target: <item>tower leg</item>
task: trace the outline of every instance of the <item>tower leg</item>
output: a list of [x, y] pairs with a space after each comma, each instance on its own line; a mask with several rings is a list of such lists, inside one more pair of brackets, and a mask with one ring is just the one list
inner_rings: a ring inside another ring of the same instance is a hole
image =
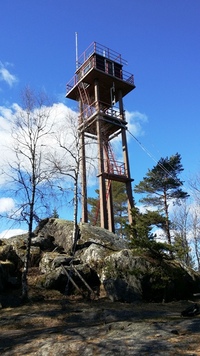
[[114, 215], [113, 206], [113, 202], [112, 189], [112, 185], [111, 181], [107, 181], [107, 203], [108, 221], [108, 228], [111, 232], [115, 233]]
[[81, 196], [82, 204], [82, 222], [88, 222], [88, 218], [87, 201], [87, 188], [86, 169], [86, 164], [85, 145], [85, 141], [84, 132], [81, 133], [80, 142], [80, 148], [81, 158], [80, 156], [81, 163], [80, 161], [81, 169], [81, 182], [82, 198]]
[[[107, 211], [106, 194], [106, 182], [104, 172], [104, 154], [102, 133], [101, 126], [101, 117], [99, 112], [98, 115], [96, 123], [97, 138], [98, 152], [98, 167], [99, 187], [100, 209], [100, 219], [101, 227], [107, 229], [108, 229], [108, 215]], [[99, 84], [98, 80], [95, 80], [94, 85], [94, 93], [96, 105], [96, 109], [98, 113], [99, 111], [99, 105], [100, 101], [99, 92]]]
[[[126, 133], [126, 129], [124, 128], [122, 128], [121, 132], [122, 142], [122, 146], [123, 158], [125, 166], [125, 169], [126, 175], [129, 180], [126, 184], [126, 188], [128, 200], [128, 214], [129, 222], [131, 225], [132, 221], [132, 217], [131, 210], [133, 207], [133, 203], [132, 186], [131, 182], [132, 180], [130, 174], [130, 170], [128, 152], [127, 142]], [[119, 103], [120, 115], [122, 119], [124, 118], [124, 114], [123, 103], [122, 94], [120, 90], [119, 93]]]
[[103, 142], [101, 132], [101, 119], [100, 114], [97, 120], [97, 135], [98, 151], [98, 155], [99, 169], [98, 167], [99, 172], [98, 177], [99, 175], [99, 187], [100, 207], [100, 217], [101, 227], [108, 229], [108, 216], [107, 211], [106, 192], [106, 182], [104, 172], [104, 163], [103, 146]]

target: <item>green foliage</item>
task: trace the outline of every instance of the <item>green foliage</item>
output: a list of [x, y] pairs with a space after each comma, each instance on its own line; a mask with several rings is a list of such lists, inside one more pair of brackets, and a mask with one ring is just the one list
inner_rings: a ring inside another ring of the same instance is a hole
[[142, 214], [136, 206], [132, 209], [132, 217], [133, 221], [131, 227], [130, 226], [132, 236], [137, 239], [144, 239], [142, 238], [148, 239], [146, 240], [152, 239], [155, 237], [152, 233], [152, 228], [153, 226], [157, 226], [159, 228], [163, 228], [164, 222], [165, 224], [165, 219], [159, 212], [155, 211], [147, 211], [146, 213]]
[[140, 239], [133, 238], [131, 239], [130, 244], [131, 248], [135, 248], [144, 249], [148, 251], [149, 251], [150, 254], [155, 257], [162, 257], [164, 254], [173, 252], [174, 250], [173, 246], [165, 242], [158, 242], [152, 239], [148, 239], [144, 237], [145, 238], [138, 238]]
[[174, 254], [177, 260], [181, 261], [182, 262], [191, 268], [194, 267], [193, 264], [192, 258], [190, 254], [190, 248], [186, 239], [181, 236], [180, 234], [176, 233], [174, 237], [174, 245], [173, 243], [174, 249]]
[[[128, 221], [127, 195], [126, 192], [125, 188], [126, 188], [124, 183], [112, 181], [112, 186], [113, 208], [114, 212], [115, 228], [115, 232], [121, 236], [124, 237], [126, 236], [126, 225]], [[96, 198], [89, 197], [88, 200], [88, 204], [90, 207], [90, 209], [88, 213], [88, 218], [90, 223], [97, 226], [100, 226], [99, 201], [99, 190], [94, 191], [96, 192], [97, 196]]]
[[146, 249], [151, 252], [151, 254], [157, 255], [161, 254], [165, 251], [166, 252], [170, 252], [174, 249], [169, 244], [155, 241], [155, 234], [152, 233], [152, 228], [155, 226], [162, 228], [165, 222], [165, 218], [158, 212], [154, 211], [148, 211], [148, 209], [146, 213], [142, 214], [136, 206], [132, 210], [132, 214], [133, 220], [132, 225], [128, 228], [129, 234], [130, 246], [133, 248]]
[[127, 197], [126, 188], [124, 183], [113, 181], [112, 184], [113, 204], [114, 213], [115, 221], [115, 229], [116, 233], [122, 237], [126, 237], [126, 225], [128, 221], [128, 216]]
[[155, 205], [165, 211], [164, 206], [164, 197], [166, 196], [167, 200], [171, 199], [175, 200], [184, 199], [189, 195], [180, 188], [184, 183], [177, 177], [183, 170], [181, 162], [181, 155], [177, 153], [170, 157], [162, 158], [158, 161], [157, 165], [152, 168], [152, 170], [148, 170], [147, 174], [139, 184], [135, 186], [134, 192], [142, 194], [144, 193], [148, 195], [140, 200], [147, 205]]
[[148, 171], [146, 175], [140, 183], [136, 185], [134, 191], [139, 194], [143, 194], [147, 195], [139, 200], [147, 206], [152, 206], [157, 207], [157, 211], [164, 214], [165, 218], [165, 221], [162, 227], [165, 231], [168, 239], [168, 243], [171, 244], [170, 227], [169, 215], [168, 212], [169, 202], [172, 201], [174, 205], [179, 204], [180, 200], [187, 198], [189, 195], [181, 189], [183, 182], [177, 177], [183, 170], [181, 162], [181, 155], [177, 153], [169, 158], [161, 158], [157, 164], [153, 169]]
[[104, 270], [105, 278], [107, 279], [112, 278], [116, 279], [120, 277], [118, 273], [118, 270], [113, 266], [113, 262], [114, 261], [106, 259], [108, 260], [106, 260], [106, 266], [105, 264]]
[[59, 216], [58, 212], [56, 208], [54, 208], [53, 212], [51, 217], [54, 218], [59, 218]]
[[96, 198], [90, 197], [88, 197], [88, 204], [90, 207], [90, 208], [88, 212], [88, 219], [91, 224], [96, 226], [100, 226], [100, 217], [99, 210], [100, 206], [99, 199], [99, 191], [98, 188], [95, 192], [97, 196]]

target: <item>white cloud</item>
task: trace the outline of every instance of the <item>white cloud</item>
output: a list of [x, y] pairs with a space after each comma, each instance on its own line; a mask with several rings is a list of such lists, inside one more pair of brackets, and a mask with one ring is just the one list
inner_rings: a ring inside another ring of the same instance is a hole
[[[1, 170], [6, 170], [7, 164], [8, 162], [12, 162], [14, 158], [14, 155], [11, 149], [12, 144], [11, 127], [11, 123], [13, 119], [14, 111], [13, 112], [13, 107], [9, 108], [4, 107], [0, 105], [0, 153], [1, 151], [0, 160], [0, 164]], [[1, 174], [0, 177], [0, 184], [4, 184], [6, 176]]]
[[8, 197], [9, 198], [5, 197], [2, 197], [4, 198], [0, 198], [0, 213], [4, 213], [9, 212], [15, 207], [15, 203], [13, 199]]
[[12, 229], [8, 230], [5, 230], [0, 233], [0, 239], [7, 239], [14, 236], [21, 235], [27, 233], [27, 230], [19, 229]]
[[126, 111], [126, 119], [128, 123], [128, 129], [132, 135], [137, 136], [135, 137], [141, 136], [144, 134], [144, 130], [143, 127], [144, 123], [148, 122], [148, 118], [146, 114], [138, 112], [139, 111], [130, 112]]
[[[11, 148], [13, 143], [12, 132], [12, 124], [16, 116], [22, 112], [22, 108], [16, 103], [15, 103], [9, 107], [0, 106], [0, 149], [1, 153], [0, 158], [0, 167], [7, 168], [7, 162], [11, 163], [14, 162], [15, 156]], [[50, 126], [53, 125], [53, 131], [58, 134], [59, 132], [63, 133], [63, 137], [66, 136], [68, 146], [74, 142], [73, 130], [76, 128], [77, 117], [77, 113], [72, 110], [63, 103], [58, 103], [46, 108], [44, 106], [42, 110], [47, 110], [50, 116], [48, 121]], [[147, 122], [147, 117], [145, 115], [138, 112], [127, 113], [128, 129], [136, 136], [143, 134], [142, 123]], [[95, 141], [92, 146], [87, 145], [86, 149], [92, 159], [92, 161], [87, 170], [88, 174], [88, 186], [94, 186], [97, 180], [96, 175], [97, 173], [94, 168], [97, 162], [96, 158], [97, 154], [97, 146]], [[48, 154], [56, 152], [62, 156], [64, 154], [58, 148], [55, 138], [52, 136], [46, 136], [41, 143], [41, 147], [45, 155], [48, 151]], [[6, 198], [2, 197], [0, 200], [0, 213], [8, 213], [14, 210], [15, 206], [14, 200], [11, 198]], [[25, 231], [20, 229], [5, 230], [0, 234], [0, 238], [6, 238], [20, 234], [25, 233]], [[6, 176], [0, 175], [0, 184], [6, 186]], [[70, 124], [66, 125], [69, 118], [74, 124], [70, 129]], [[66, 164], [69, 164], [71, 157], [65, 157]], [[119, 151], [121, 155], [121, 143], [116, 142], [116, 145], [120, 147]], [[1, 69], [1, 62], [0, 67]]]
[[[63, 134], [63, 138], [67, 140], [66, 145], [71, 148], [74, 138], [73, 131], [76, 127], [77, 118], [77, 114], [72, 110], [62, 103], [58, 103], [48, 107], [42, 107], [42, 114], [49, 115], [48, 121], [48, 125], [49, 129], [52, 125], [51, 134], [44, 136], [40, 143], [41, 147], [40, 148], [44, 155], [48, 155], [55, 152], [62, 157], [65, 150], [60, 150], [56, 141], [55, 135]], [[9, 173], [9, 168], [12, 164], [16, 158], [13, 148], [12, 126], [16, 116], [20, 117], [20, 115], [23, 115], [23, 110], [18, 104], [14, 103], [9, 107], [0, 106], [0, 149], [1, 153], [0, 158], [0, 166], [5, 173], [6, 174], [0, 174], [0, 185], [5, 185], [7, 180], [9, 179], [7, 173]], [[28, 171], [29, 160], [22, 162]], [[65, 156], [66, 160], [65, 161], [69, 164], [71, 158], [72, 158], [69, 154], [68, 157]], [[68, 123], [68, 120], [72, 120], [72, 123]], [[45, 128], [46, 132], [48, 131], [47, 125]], [[37, 108], [33, 114], [36, 113], [37, 115]]]
[[155, 236], [156, 236], [155, 239], [157, 242], [167, 242], [167, 240], [166, 235], [162, 229], [155, 229], [157, 228], [153, 229], [153, 231], [152, 231]]
[[9, 71], [6, 67], [1, 61], [0, 64], [0, 81], [6, 82], [11, 88], [17, 81], [17, 77], [9, 72]]
[[[144, 128], [143, 130], [144, 123], [148, 122], [148, 119], [146, 115], [137, 111], [133, 112], [126, 111], [127, 131], [127, 140], [128, 142], [131, 138], [131, 134], [132, 135], [137, 138], [138, 137], [144, 135]], [[119, 135], [113, 139], [112, 142], [112, 146], [113, 150], [115, 153], [115, 159], [121, 161], [123, 161], [121, 147], [121, 136]]]
[[[16, 103], [9, 107], [0, 106], [0, 148], [2, 153], [0, 157], [0, 166], [5, 168], [5, 163], [9, 161], [11, 163], [15, 158], [14, 154], [11, 149], [12, 147], [12, 137], [11, 133], [12, 129], [12, 123], [14, 120], [15, 116], [19, 114], [23, 109]], [[47, 109], [50, 116], [48, 121], [49, 125], [53, 124], [53, 131], [58, 134], [62, 133], [64, 138], [67, 137], [67, 145], [73, 144], [74, 139], [74, 135], [73, 131], [76, 127], [77, 113], [72, 110], [68, 107], [62, 103], [56, 103]], [[142, 124], [147, 121], [146, 115], [138, 112], [127, 112], [128, 129], [134, 136], [138, 136], [143, 134]], [[42, 144], [42, 149], [48, 153], [56, 151], [59, 155], [58, 147], [55, 138], [52, 136], [46, 136]], [[112, 145], [117, 156], [121, 155], [121, 143], [118, 137], [113, 141]], [[89, 147], [90, 155], [92, 154], [92, 158], [93, 164], [97, 155], [97, 151], [96, 142], [91, 146], [87, 146], [86, 149]], [[72, 123], [67, 123], [68, 119], [72, 119]], [[0, 184], [3, 178], [0, 175]], [[67, 162], [70, 162], [71, 157], [69, 157]], [[73, 119], [74, 121], [74, 128], [73, 125]], [[71, 124], [72, 128], [69, 128]], [[116, 157], [117, 160], [120, 157]], [[66, 131], [66, 126], [68, 128]]]

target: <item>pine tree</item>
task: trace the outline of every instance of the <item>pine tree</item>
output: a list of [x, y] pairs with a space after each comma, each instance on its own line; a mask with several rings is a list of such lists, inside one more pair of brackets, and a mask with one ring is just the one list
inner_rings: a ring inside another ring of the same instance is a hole
[[126, 237], [126, 225], [128, 221], [128, 214], [127, 197], [126, 188], [124, 183], [113, 181], [112, 184], [113, 204], [114, 213], [115, 225], [115, 232], [122, 237]]
[[95, 192], [97, 196], [93, 198], [94, 197], [88, 197], [88, 205], [90, 206], [90, 210], [88, 212], [88, 219], [91, 225], [100, 226], [100, 222], [99, 205], [100, 207], [99, 200], [99, 192], [98, 188]]
[[55, 208], [53, 209], [52, 218], [59, 218], [58, 210]]
[[154, 254], [158, 255], [164, 251], [172, 251], [171, 246], [165, 243], [155, 241], [156, 234], [152, 231], [153, 227], [162, 228], [165, 221], [164, 217], [156, 211], [146, 211], [145, 213], [141, 213], [139, 209], [135, 205], [132, 212], [133, 221], [130, 227], [128, 228], [129, 232], [130, 245], [134, 248], [144, 248], [150, 250]]
[[170, 157], [162, 158], [158, 161], [157, 165], [153, 167], [153, 169], [148, 171], [146, 175], [140, 183], [136, 185], [134, 191], [141, 194], [146, 194], [146, 197], [141, 198], [140, 202], [144, 203], [146, 206], [150, 206], [157, 207], [158, 212], [163, 214], [165, 218], [165, 223], [163, 227], [167, 237], [168, 243], [171, 244], [170, 226], [169, 213], [169, 203], [172, 201], [174, 205], [179, 203], [180, 200], [186, 199], [189, 195], [181, 189], [183, 182], [177, 177], [183, 170], [181, 162], [181, 155], [177, 153]]
[[158, 228], [163, 228], [163, 225], [165, 221], [164, 217], [156, 211], [148, 211], [148, 209], [145, 213], [141, 213], [138, 208], [135, 205], [133, 209], [132, 207], [132, 213], [133, 221], [131, 227], [131, 234], [132, 238], [136, 240], [140, 240], [144, 239], [147, 240], [152, 240], [157, 236], [152, 232], [152, 228], [155, 226]]

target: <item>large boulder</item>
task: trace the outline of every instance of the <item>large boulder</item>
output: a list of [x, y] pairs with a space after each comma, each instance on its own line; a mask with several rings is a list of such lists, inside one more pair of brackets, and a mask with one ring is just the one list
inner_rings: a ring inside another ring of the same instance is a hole
[[[2, 239], [3, 244], [7, 246], [10, 246], [15, 253], [18, 257], [18, 258], [21, 262], [21, 264], [23, 263], [25, 254], [26, 252], [26, 248], [27, 234], [25, 234], [16, 236], [6, 239]], [[7, 258], [12, 260], [12, 258], [9, 257]]]
[[74, 265], [75, 269], [71, 266], [70, 261], [71, 258], [62, 256], [61, 260], [58, 259], [58, 256], [52, 256], [46, 254], [40, 264], [40, 271], [44, 273], [38, 276], [37, 281], [37, 285], [44, 288], [51, 289], [55, 289], [67, 294], [67, 295], [75, 293], [80, 292], [84, 294], [87, 292], [87, 294], [91, 292], [87, 286], [89, 286], [96, 293], [98, 293], [100, 284], [99, 279], [92, 269], [86, 264], [80, 264]]
[[81, 223], [80, 226], [80, 237], [77, 243], [75, 257], [80, 259], [81, 263], [87, 263], [90, 267], [96, 271], [99, 276], [101, 275], [101, 271], [103, 267], [105, 258], [110, 255], [123, 249], [128, 248], [128, 242], [119, 237], [113, 233], [109, 232], [109, 231], [99, 227], [92, 226], [87, 223]]
[[4, 241], [0, 240], [0, 291], [3, 291], [7, 288], [16, 287], [19, 285], [20, 277], [20, 269], [22, 265], [22, 263], [20, 259], [16, 253], [11, 245], [5, 243]]
[[40, 235], [37, 236], [32, 238], [31, 241], [31, 246], [38, 247], [43, 251], [51, 251], [57, 248], [57, 246], [54, 242], [54, 237], [50, 235], [46, 236], [44, 236], [40, 234]]
[[[50, 218], [48, 219], [42, 220], [34, 232], [34, 236], [35, 236], [32, 240], [34, 244], [37, 243], [39, 235], [44, 240], [50, 238], [54, 245], [57, 246], [62, 247], [67, 254], [71, 250], [73, 243], [73, 222], [55, 218]], [[103, 246], [112, 252], [113, 251], [118, 251], [128, 247], [128, 243], [124, 240], [116, 235], [102, 228], [93, 226], [87, 223], [80, 223], [79, 227], [80, 231], [79, 238], [77, 244], [77, 250], [82, 250], [88, 247], [93, 243], [100, 246]], [[40, 242], [40, 248], [41, 246], [41, 240]]]
[[[2, 242], [6, 249], [10, 251], [11, 252], [7, 254], [7, 259], [18, 264], [18, 268], [22, 267], [26, 255], [27, 243], [27, 238], [28, 238], [27, 234], [25, 234], [2, 240], [4, 241]], [[30, 257], [29, 266], [38, 266], [40, 258], [41, 258], [41, 251], [40, 246], [31, 246], [30, 251]], [[0, 257], [1, 255], [1, 247], [0, 249]]]
[[1, 261], [5, 261], [7, 260], [12, 261], [13, 266], [14, 264], [15, 269], [19, 268], [22, 266], [22, 262], [20, 258], [19, 257], [11, 244], [5, 242], [8, 240], [0, 240], [0, 259]]
[[72, 256], [70, 256], [66, 254], [61, 254], [56, 251], [51, 251], [53, 252], [47, 252], [43, 253], [42, 257], [39, 264], [39, 269], [41, 273], [49, 273], [51, 272], [57, 268], [63, 265], [64, 266], [69, 266], [72, 260], [73, 260]]
[[104, 259], [104, 265], [101, 272], [100, 280], [104, 287], [109, 298], [114, 301], [133, 302], [137, 300], [141, 300], [143, 296], [141, 281], [141, 277], [149, 267], [149, 263], [143, 258], [137, 257], [139, 256], [134, 256], [132, 251], [128, 249], [125, 249], [118, 252], [111, 254]]
[[199, 274], [183, 266], [178, 262], [169, 258], [156, 259], [144, 252], [143, 256], [136, 256], [134, 250], [125, 249], [106, 257], [104, 261], [104, 265], [100, 279], [110, 299], [115, 301], [132, 302], [141, 299], [148, 301], [159, 302], [163, 301], [168, 302], [174, 300], [186, 299], [191, 298], [193, 294], [200, 291], [200, 278]]
[[[39, 236], [43, 238], [43, 245], [45, 245], [45, 239], [47, 242], [47, 239], [51, 241], [55, 247], [53, 248], [57, 248], [56, 247], [60, 250], [65, 251], [67, 252], [71, 250], [73, 242], [73, 223], [74, 222], [61, 219], [53, 218], [48, 218], [50, 219], [46, 219], [42, 220], [34, 232], [34, 237]], [[43, 249], [43, 250], [47, 250], [48, 249]], [[49, 246], [48, 248], [49, 251]]]
[[87, 248], [89, 244], [94, 243], [97, 245], [102, 246], [105, 248], [107, 248], [108, 252], [112, 252], [117, 251], [124, 249], [128, 247], [128, 242], [125, 240], [119, 237], [115, 234], [103, 228], [93, 226], [87, 223], [82, 223], [79, 225], [80, 229], [80, 238], [78, 241], [77, 248], [83, 247], [84, 249], [84, 244]]
[[58, 290], [62, 292], [64, 292], [66, 284], [67, 284], [67, 277], [62, 268], [63, 267], [59, 267], [59, 268], [52, 270], [49, 272], [42, 275], [38, 276], [37, 281], [37, 285], [40, 287], [48, 289], [53, 289]]
[[15, 276], [14, 270], [14, 266], [11, 261], [5, 260], [7, 261], [0, 261], [0, 292], [4, 291], [7, 287], [12, 287], [18, 285], [18, 281], [17, 276]]

